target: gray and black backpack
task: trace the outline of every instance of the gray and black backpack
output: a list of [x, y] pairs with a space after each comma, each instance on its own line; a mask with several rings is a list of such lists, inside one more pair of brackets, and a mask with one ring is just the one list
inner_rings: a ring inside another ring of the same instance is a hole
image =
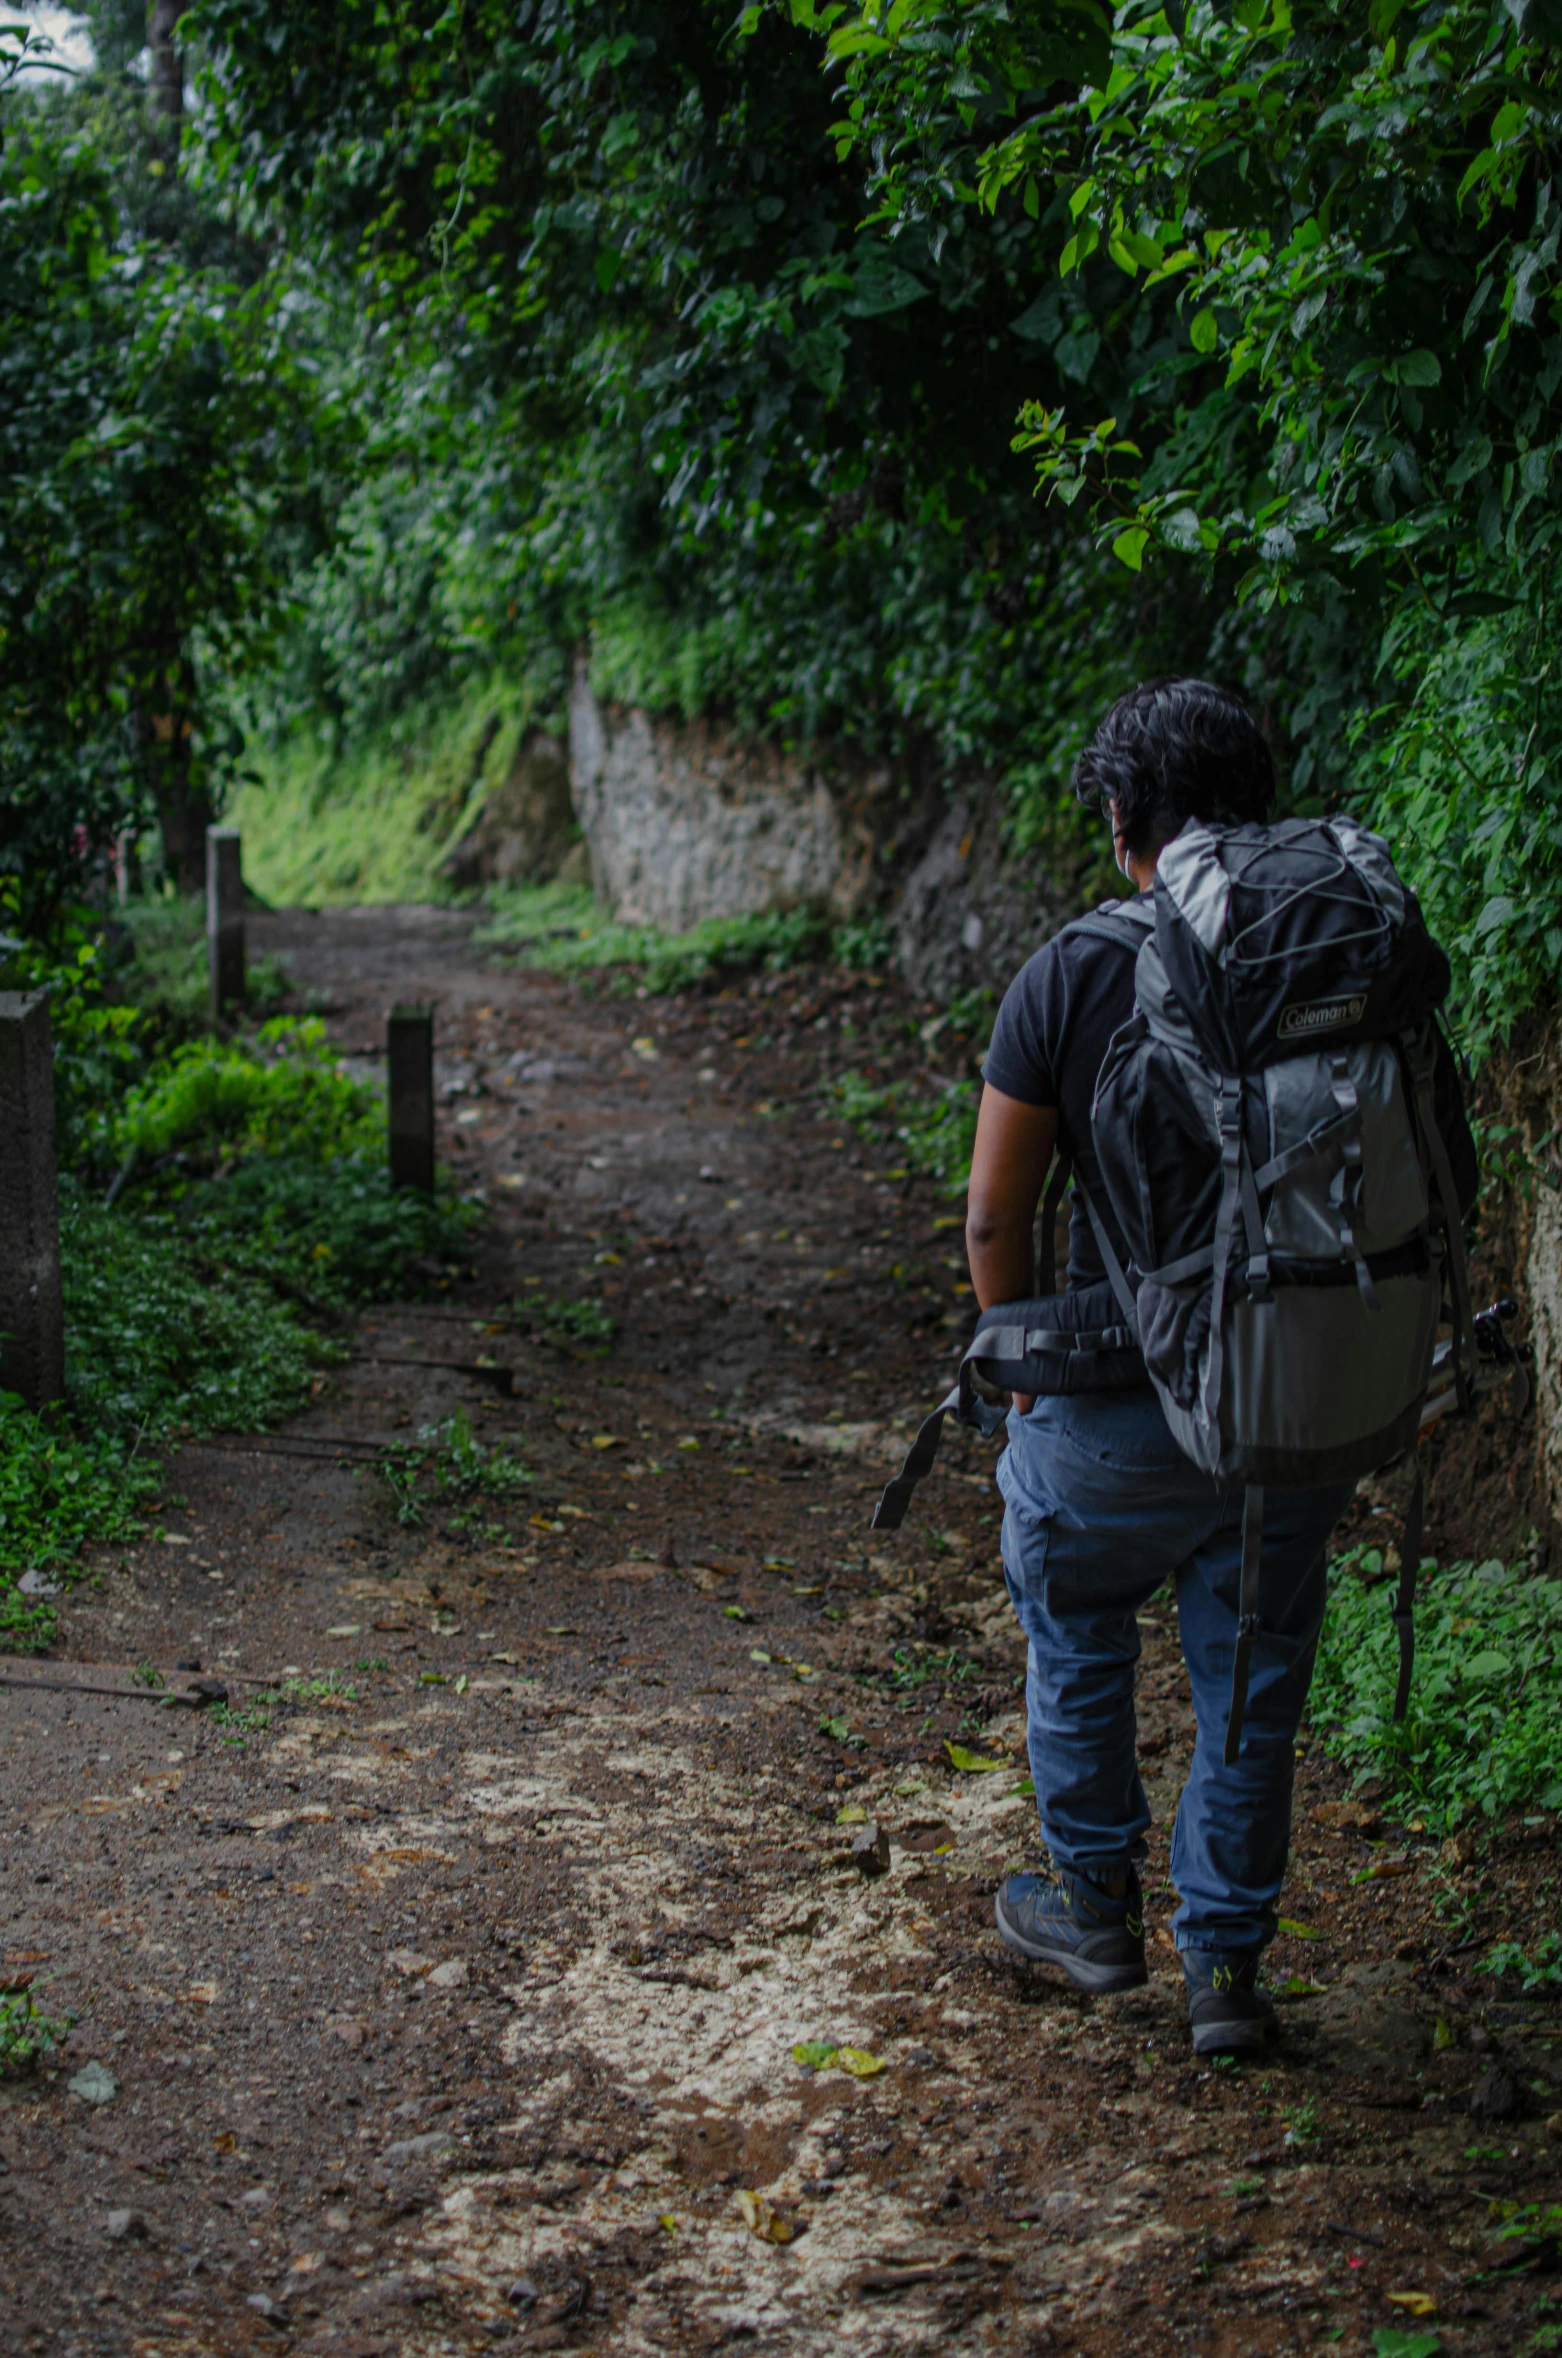
[[[1102, 1181], [1130, 1258], [1126, 1267], [1076, 1174], [1110, 1284], [986, 1313], [954, 1391], [920, 1433], [901, 1476], [886, 1489], [875, 1524], [898, 1525], [950, 1409], [992, 1430], [975, 1392], [976, 1377], [1026, 1392], [1150, 1381], [1180, 1448], [1214, 1480], [1245, 1485], [1239, 1621], [1226, 1758], [1236, 1758], [1259, 1608], [1264, 1489], [1353, 1480], [1413, 1447], [1430, 1387], [1446, 1288], [1453, 1341], [1444, 1355], [1461, 1402], [1475, 1374], [1476, 1342], [1456, 1185], [1434, 1109], [1437, 1020], [1450, 972], [1380, 839], [1348, 819], [1221, 828], [1191, 821], [1160, 855], [1155, 893], [1093, 913], [1079, 927], [1136, 949], [1134, 1017], [1113, 1036], [1096, 1085], [1091, 1130]], [[1399, 1716], [1408, 1695], [1413, 1587], [1421, 1548], [1419, 1475], [1401, 1553]], [[1048, 1190], [1046, 1240], [1064, 1178]]]

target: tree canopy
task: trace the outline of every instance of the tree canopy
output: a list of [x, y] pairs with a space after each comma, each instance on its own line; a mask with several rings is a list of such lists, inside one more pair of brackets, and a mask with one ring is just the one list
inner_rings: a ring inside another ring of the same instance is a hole
[[996, 780], [1020, 851], [1069, 858], [1068, 759], [1108, 696], [1144, 672], [1200, 668], [1241, 684], [1278, 740], [1293, 803], [1351, 802], [1392, 829], [1460, 966], [1475, 1037], [1503, 1027], [1558, 967], [1558, 714], [1549, 647], [1562, 326], [1555, 171], [1559, 67], [1550, 1], [1257, 0], [1104, 10], [1095, 0], [897, 0], [861, 8], [787, 0], [733, 10], [690, 0], [199, 0], [177, 24], [192, 100], [173, 149], [129, 72], [135, 8], [103, 0], [97, 74], [75, 92], [6, 100], [0, 264], [17, 293], [0, 330], [13, 464], [0, 530], [0, 779], [12, 868], [55, 863], [150, 794], [182, 744], [200, 793], [218, 792], [234, 725], [362, 735], [484, 665], [523, 664], [555, 695], [581, 649], [607, 692], [796, 740], [827, 734], [887, 751], [918, 790]]

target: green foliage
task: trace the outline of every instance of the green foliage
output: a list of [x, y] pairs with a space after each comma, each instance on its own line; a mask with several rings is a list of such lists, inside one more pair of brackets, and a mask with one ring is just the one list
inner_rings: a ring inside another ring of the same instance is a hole
[[556, 1298], [527, 1293], [516, 1298], [513, 1306], [516, 1317], [550, 1346], [559, 1350], [576, 1345], [605, 1352], [616, 1332], [614, 1320], [599, 1302], [590, 1298]]
[[841, 1115], [880, 1144], [892, 1139], [902, 1151], [905, 1168], [934, 1179], [945, 1195], [962, 1197], [968, 1184], [980, 1090], [975, 1082], [929, 1074], [887, 1086], [875, 1085], [848, 1071], [832, 1085]]
[[1512, 1811], [1562, 1808], [1562, 1661], [1555, 1636], [1562, 1613], [1562, 1582], [1498, 1562], [1423, 1568], [1416, 1604], [1416, 1668], [1407, 1717], [1396, 1725], [1390, 1716], [1397, 1675], [1397, 1644], [1377, 1550], [1355, 1550], [1335, 1565], [1309, 1709], [1328, 1751], [1361, 1777], [1380, 1775], [1397, 1802], [1452, 1830], [1472, 1816], [1491, 1819]]
[[178, 1226], [190, 1250], [207, 1266], [246, 1272], [314, 1312], [337, 1312], [364, 1300], [387, 1300], [415, 1294], [465, 1259], [471, 1236], [483, 1217], [476, 1203], [439, 1193], [431, 1200], [414, 1191], [392, 1189], [381, 1139], [370, 1152], [345, 1155], [325, 1165], [295, 1157], [256, 1156], [241, 1163], [223, 1178], [190, 1186], [179, 1205]]
[[253, 1430], [274, 1422], [308, 1397], [315, 1373], [334, 1353], [263, 1280], [198, 1251], [173, 1213], [105, 1211], [67, 1181], [62, 1184], [61, 1250], [67, 1333], [67, 1396], [79, 1431], [128, 1441], [155, 1440], [174, 1430]]
[[[125, 955], [107, 957], [108, 981], [119, 1009], [142, 1020], [141, 1039], [178, 1040], [209, 1029], [209, 970], [204, 903], [192, 896], [181, 896], [168, 887], [162, 894], [137, 897], [122, 912], [129, 936]], [[276, 959], [251, 957], [246, 968], [246, 1005], [250, 1015], [263, 1014], [286, 995], [290, 986], [285, 967]]]
[[0, 478], [7, 488], [0, 537], [0, 868], [18, 884], [29, 921], [47, 918], [83, 885], [116, 832], [158, 810], [166, 824], [201, 822], [231, 774], [235, 749], [209, 698], [210, 677], [262, 643], [282, 586], [282, 524], [309, 439], [299, 428], [312, 407], [312, 376], [294, 364], [287, 312], [273, 304], [274, 287], [143, 234], [125, 190], [131, 155], [146, 145], [145, 109], [105, 111], [62, 92], [32, 99], [9, 90], [0, 104]]
[[16, 1584], [29, 1570], [62, 1579], [73, 1576], [81, 1547], [90, 1541], [109, 1543], [131, 1539], [140, 1533], [139, 1511], [158, 1486], [155, 1468], [131, 1460], [120, 1437], [110, 1434], [77, 1441], [54, 1418], [35, 1415], [14, 1395], [0, 1394], [0, 1651], [32, 1652], [51, 1644], [57, 1623], [53, 1604], [47, 1597], [23, 1594]]
[[849, 98], [837, 145], [861, 158], [885, 219], [906, 239], [947, 234], [970, 213], [1014, 225], [1054, 283], [1035, 303], [1037, 334], [1077, 356], [1079, 390], [1027, 399], [1015, 448], [1034, 455], [1040, 486], [1133, 576], [1149, 567], [1229, 585], [1236, 605], [1223, 645], [1260, 650], [1295, 747], [1294, 789], [1345, 793], [1392, 834], [1454, 955], [1471, 1045], [1482, 1048], [1557, 973], [1562, 901], [1550, 639], [1559, 553], [1551, 475], [1562, 443], [1562, 217], [1555, 197], [1562, 62], [1545, 9], [1445, 0], [1413, 12], [1327, 0], [1263, 0], [1251, 8], [1133, 6], [1116, 17], [1107, 65], [1034, 102], [1028, 41], [1056, 30], [1050, 6], [932, 5], [817, 20]]
[[671, 994], [714, 978], [732, 977], [759, 970], [777, 972], [831, 956], [848, 965], [868, 968], [883, 962], [888, 946], [882, 926], [872, 919], [834, 928], [826, 917], [806, 908], [704, 922], [677, 936], [653, 928], [623, 925], [605, 915], [585, 888], [550, 885], [508, 888], [491, 895], [491, 916], [474, 937], [480, 947], [516, 950], [531, 964], [562, 974], [623, 969], [653, 995]]
[[28, 1987], [18, 1991], [0, 1992], [0, 2075], [26, 2073], [62, 2046], [74, 2022], [74, 2015], [51, 2017], [41, 2010]]
[[[440, 868], [486, 793], [503, 784], [527, 731], [558, 691], [559, 659], [547, 645], [511, 666], [439, 677], [412, 701], [383, 690], [373, 704], [363, 702], [363, 669], [351, 627], [357, 604], [329, 624], [359, 693], [359, 702], [335, 694], [324, 702], [317, 684], [292, 679], [284, 667], [252, 688], [260, 726], [251, 750], [251, 773], [229, 802], [230, 817], [243, 830], [246, 874], [255, 889], [275, 905], [320, 907], [434, 899], [448, 893]], [[325, 615], [295, 619], [292, 647], [296, 655], [310, 628], [327, 629]]]
[[1532, 1950], [1527, 1950], [1521, 1942], [1509, 1939], [1498, 1942], [1474, 1970], [1487, 1974], [1518, 1977], [1525, 1995], [1539, 1990], [1562, 1988], [1562, 1934], [1549, 1932], [1541, 1935]]
[[371, 1090], [339, 1073], [321, 1020], [277, 1018], [263, 1025], [252, 1041], [200, 1041], [180, 1047], [127, 1096], [113, 1135], [117, 1153], [135, 1151], [150, 1163], [176, 1159], [181, 1175], [204, 1171], [255, 1154], [324, 1161], [350, 1154], [368, 1154], [383, 1145], [383, 1119]]
[[448, 1528], [455, 1534], [478, 1529], [485, 1537], [489, 1527], [477, 1523], [478, 1502], [511, 1500], [532, 1486], [532, 1472], [510, 1454], [480, 1441], [464, 1408], [421, 1433], [420, 1445], [404, 1446], [386, 1453], [379, 1469], [402, 1526], [422, 1526], [426, 1507], [438, 1501], [451, 1504], [458, 1510], [450, 1516]]

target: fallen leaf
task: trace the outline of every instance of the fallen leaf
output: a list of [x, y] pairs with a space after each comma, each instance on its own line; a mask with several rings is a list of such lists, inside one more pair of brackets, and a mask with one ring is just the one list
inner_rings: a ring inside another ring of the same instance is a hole
[[658, 2215], [657, 2225], [669, 2235], [677, 2233], [677, 2222], [675, 2216], [671, 2213]]
[[1367, 1882], [1404, 1876], [1411, 1872], [1411, 1862], [1403, 1856], [1372, 1861], [1365, 1869], [1350, 1878], [1353, 1887]]
[[461, 1673], [454, 1682], [454, 1690], [457, 1695], [463, 1695], [468, 1691], [469, 1679], [467, 1674]]
[[723, 1607], [724, 1616], [740, 1622], [746, 1622], [752, 1619], [752, 1615], [747, 1608], [739, 1604], [729, 1604]]
[[592, 1435], [591, 1445], [595, 1450], [604, 1451], [624, 1445], [621, 1437], [608, 1433]]
[[1273, 1997], [1281, 2001], [1296, 2001], [1324, 1993], [1323, 1986], [1292, 1973], [1281, 1983], [1272, 1988]]
[[761, 1666], [772, 1666], [773, 1658], [769, 1652], [759, 1648], [752, 1648], [750, 1652], [750, 1660]]
[[1317, 1929], [1281, 1916], [1278, 1920], [1277, 1928], [1280, 1934], [1306, 1942], [1323, 1941], [1327, 1936]]
[[1438, 2332], [1419, 2332], [1383, 2327], [1375, 2330], [1372, 2347], [1376, 2358], [1442, 2358], [1443, 2344]]
[[837, 2050], [833, 2045], [823, 2042], [801, 2042], [793, 2045], [792, 2052], [795, 2061], [801, 2066], [810, 2070], [820, 2070], [828, 2068], [836, 2062]]
[[955, 1770], [967, 1773], [1000, 1772], [1006, 1764], [976, 1755], [964, 1747], [946, 1740], [944, 1749], [951, 1765]]
[[296, 2275], [312, 2274], [322, 2266], [324, 2255], [318, 2251], [297, 2254], [289, 2262], [289, 2272]]
[[868, 1812], [860, 1804], [848, 1802], [838, 1810], [835, 1821], [837, 1825], [863, 1824], [867, 1822]]
[[206, 2005], [214, 2004], [218, 1997], [218, 1984], [214, 1981], [205, 1981], [191, 1985], [184, 1994], [186, 2001]]
[[855, 2078], [866, 2079], [877, 2076], [886, 2069], [885, 2062], [868, 2051], [848, 2046], [837, 2049], [835, 2060], [838, 2067], [846, 2071]]
[[1022, 1797], [1035, 1798], [1035, 1787], [1033, 1778], [1026, 1776], [1017, 1781], [1005, 1798]]
[[1457, 2032], [1445, 2017], [1439, 2016], [1435, 2022], [1432, 2044], [1434, 2052], [1446, 2052], [1456, 2047], [1458, 2043]]
[[775, 2244], [785, 2244], [793, 2240], [795, 2230], [792, 2222], [777, 2210], [765, 2196], [746, 2189], [737, 2194], [738, 2206], [749, 2229], [758, 2239]]
[[495, 1652], [488, 1657], [489, 1661], [512, 1666], [517, 1666], [519, 1658], [512, 1652]]
[[1418, 2318], [1430, 2317], [1436, 2314], [1437, 2304], [1433, 2296], [1418, 2290], [1389, 2291], [1386, 2296], [1389, 2303]]

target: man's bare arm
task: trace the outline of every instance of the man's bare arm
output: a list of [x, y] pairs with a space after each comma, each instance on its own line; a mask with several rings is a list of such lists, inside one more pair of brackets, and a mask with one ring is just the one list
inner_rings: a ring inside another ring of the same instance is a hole
[[1035, 1271], [1033, 1234], [1036, 1209], [1057, 1138], [1058, 1111], [1026, 1104], [989, 1087], [983, 1088], [969, 1187], [966, 1239], [972, 1282], [980, 1307], [1027, 1298], [1034, 1293]]

